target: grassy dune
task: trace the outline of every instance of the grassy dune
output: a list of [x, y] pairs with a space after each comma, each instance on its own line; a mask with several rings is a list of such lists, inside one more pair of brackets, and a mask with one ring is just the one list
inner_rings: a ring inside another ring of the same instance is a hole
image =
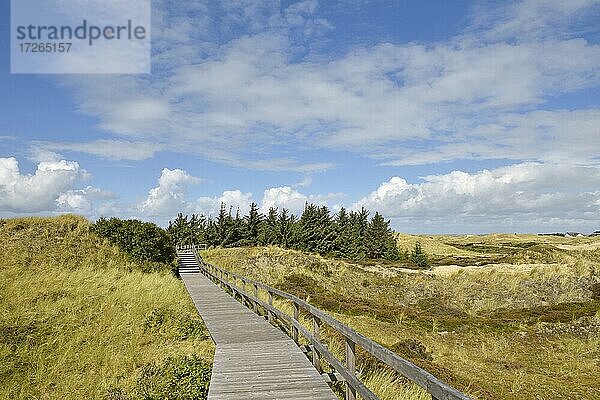
[[[398, 241], [408, 249], [419, 239], [435, 264], [431, 271], [408, 270], [401, 264], [353, 263], [277, 248], [210, 249], [203, 256], [215, 264], [291, 292], [328, 311], [344, 322], [409, 359], [474, 397], [484, 399], [595, 399], [600, 397], [600, 238], [569, 239], [529, 235], [447, 236], [419, 237], [400, 234]], [[405, 398], [426, 398], [421, 392], [367, 359], [360, 365], [370, 387], [384, 399], [395, 399], [398, 393], [407, 393]], [[334, 336], [329, 335], [330, 347], [335, 351], [338, 344]], [[279, 302], [282, 308], [290, 307]]]
[[[150, 274], [141, 272], [143, 266], [92, 233], [86, 220], [71, 215], [57, 218], [31, 218], [0, 221], [0, 370], [0, 399], [119, 399], [156, 398], [170, 383], [166, 381], [184, 361], [194, 360], [204, 374], [212, 362], [213, 345], [181, 282], [167, 272]], [[193, 385], [186, 388], [176, 387], [183, 395], [194, 391]]]

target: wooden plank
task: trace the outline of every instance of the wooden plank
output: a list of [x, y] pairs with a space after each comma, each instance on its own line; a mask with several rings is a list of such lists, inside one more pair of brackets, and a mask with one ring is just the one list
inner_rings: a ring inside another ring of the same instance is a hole
[[[231, 297], [222, 289], [202, 274], [183, 274], [182, 279], [195, 305], [216, 345], [216, 350], [208, 397], [209, 400], [265, 399], [298, 400], [310, 399], [337, 400], [333, 392], [303, 353], [289, 337]], [[186, 257], [185, 262], [188, 265], [192, 263]]]

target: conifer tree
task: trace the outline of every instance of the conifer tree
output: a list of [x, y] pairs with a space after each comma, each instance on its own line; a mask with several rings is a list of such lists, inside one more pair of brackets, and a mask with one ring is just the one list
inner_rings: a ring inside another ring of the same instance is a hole
[[332, 248], [333, 254], [338, 257], [343, 257], [352, 258], [352, 254], [351, 250], [353, 245], [352, 232], [349, 215], [345, 208], [343, 206], [337, 214], [334, 220], [335, 237]]
[[277, 224], [277, 244], [283, 247], [289, 247], [293, 240], [292, 236], [295, 217], [289, 214], [287, 209], [283, 208], [279, 214]]
[[385, 220], [382, 215], [377, 212], [370, 222], [365, 233], [365, 237], [364, 241], [367, 257], [375, 259], [384, 258], [391, 260], [397, 260], [399, 257], [399, 253], [395, 238], [389, 224], [391, 222]]
[[297, 244], [298, 248], [308, 251], [315, 251], [319, 233], [317, 229], [317, 205], [306, 203], [304, 210], [298, 222], [298, 239]]
[[220, 210], [215, 222], [216, 237], [216, 241], [219, 246], [227, 246], [230, 242], [233, 224], [233, 220], [231, 214], [231, 207], [228, 213], [226, 209], [225, 203], [221, 203]]
[[261, 225], [259, 237], [259, 243], [262, 245], [270, 245], [277, 244], [277, 237], [278, 217], [277, 208], [271, 207], [268, 212], [267, 216]]
[[[244, 219], [240, 216], [239, 209], [237, 209], [235, 217], [231, 219], [231, 225], [228, 234], [226, 246], [231, 247], [235, 247], [243, 245], [244, 235]], [[231, 214], [231, 207], [230, 209], [230, 216]]]
[[219, 246], [220, 244], [218, 233], [217, 223], [213, 218], [209, 218], [207, 221], [207, 225], [205, 233], [206, 235], [206, 240], [209, 245], [214, 246]]
[[190, 229], [192, 238], [192, 243], [197, 244], [206, 243], [206, 218], [204, 215], [200, 215], [192, 214], [189, 224]]
[[298, 247], [303, 250], [317, 252], [324, 255], [333, 250], [336, 235], [336, 231], [330, 215], [329, 209], [325, 206], [319, 207], [313, 204], [306, 204], [304, 211], [300, 218], [298, 225]]
[[170, 221], [168, 226], [167, 231], [170, 235], [173, 243], [178, 244], [191, 244], [192, 239], [193, 235], [190, 228], [187, 216], [183, 216], [182, 212], [178, 214], [174, 221]]
[[368, 225], [368, 217], [369, 213], [363, 206], [359, 212], [353, 211], [349, 213], [350, 235], [350, 245], [347, 251], [348, 257], [354, 260], [360, 260], [366, 258], [365, 239], [365, 235]]
[[180, 213], [174, 220], [169, 222], [168, 230], [175, 243], [206, 243], [210, 245], [228, 247], [234, 246], [277, 245], [288, 248], [296, 248], [325, 255], [330, 254], [355, 260], [367, 258], [386, 258], [390, 260], [396, 260], [402, 257], [408, 258], [408, 254], [402, 254], [397, 247], [395, 238], [386, 220], [378, 213], [369, 221], [369, 212], [364, 208], [358, 211], [349, 212], [342, 207], [333, 219], [327, 207], [307, 203], [299, 220], [285, 208], [278, 212], [277, 208], [271, 207], [266, 216], [261, 214], [256, 203], [251, 203], [247, 216], [241, 216], [238, 208], [234, 218], [232, 214], [233, 208], [221, 203], [218, 215], [214, 218], [194, 214], [189, 218]]
[[244, 217], [244, 242], [246, 245], [255, 246], [259, 243], [259, 236], [264, 217], [259, 211], [258, 207], [256, 203], [252, 202], [249, 211], [248, 215]]
[[410, 257], [410, 261], [418, 268], [422, 269], [426, 269], [430, 266], [428, 261], [427, 256], [421, 245], [420, 241], [417, 241], [414, 248], [411, 253]]

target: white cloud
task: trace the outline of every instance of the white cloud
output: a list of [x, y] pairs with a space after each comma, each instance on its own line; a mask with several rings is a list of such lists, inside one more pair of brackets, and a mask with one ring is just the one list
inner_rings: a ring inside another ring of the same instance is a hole
[[161, 172], [157, 187], [150, 189], [147, 198], [136, 207], [143, 215], [156, 217], [173, 216], [180, 212], [188, 212], [188, 204], [185, 198], [188, 185], [200, 183], [200, 179], [189, 174], [185, 171], [180, 169], [172, 169], [164, 168]]
[[373, 211], [381, 211], [386, 217], [397, 219], [397, 228], [418, 226], [417, 231], [425, 231], [424, 227], [435, 222], [435, 232], [455, 232], [473, 231], [477, 228], [505, 231], [507, 225], [529, 230], [544, 227], [551, 220], [557, 230], [574, 225], [591, 229], [600, 224], [600, 168], [531, 163], [523, 163], [491, 170], [485, 170], [475, 173], [456, 171], [447, 174], [426, 176], [421, 183], [410, 183], [399, 177], [394, 177], [380, 185], [378, 189], [354, 204], [353, 208], [365, 207]]
[[219, 214], [221, 204], [225, 205], [228, 212], [231, 207], [232, 213], [234, 216], [238, 209], [242, 215], [248, 212], [249, 206], [253, 201], [252, 193], [249, 192], [245, 193], [239, 190], [227, 190], [222, 193], [222, 195], [213, 197], [201, 197], [196, 200], [193, 205], [195, 212], [214, 217]]
[[90, 186], [83, 189], [74, 189], [60, 194], [56, 200], [59, 210], [63, 211], [79, 213], [85, 215], [94, 215], [99, 211], [100, 203], [106, 200], [115, 199], [117, 196], [111, 192]]
[[261, 210], [266, 213], [272, 206], [280, 209], [285, 208], [295, 215], [300, 215], [304, 209], [306, 203], [313, 203], [319, 205], [328, 205], [330, 201], [343, 197], [340, 193], [336, 193], [309, 195], [304, 194], [289, 186], [284, 186], [265, 189], [261, 203]]
[[8, 158], [0, 158], [0, 213], [31, 213], [54, 210], [56, 206], [56, 200], [64, 193], [71, 189], [76, 182], [87, 177], [87, 172], [81, 168], [77, 162], [64, 160], [40, 162], [34, 174], [21, 174], [18, 162], [13, 156]]
[[569, 26], [580, 24], [582, 19], [588, 19], [592, 21], [600, 14], [600, 2], [596, 0], [573, 0], [569, 1], [555, 0], [528, 0], [514, 2], [500, 6], [487, 2], [483, 3], [476, 8], [474, 15], [474, 27], [484, 30], [485, 39], [504, 40], [527, 40], [552, 37], [570, 37]]
[[34, 145], [40, 149], [37, 151], [43, 154], [44, 151], [57, 150], [64, 150], [87, 153], [111, 160], [128, 160], [137, 161], [152, 158], [156, 152], [164, 148], [164, 145], [147, 142], [136, 142], [121, 140], [111, 140], [102, 139], [91, 142], [79, 143], [71, 143], [39, 142]]
[[291, 186], [294, 188], [298, 188], [307, 187], [311, 185], [312, 183], [312, 178], [309, 176], [305, 176], [302, 181], [296, 183]]
[[[596, 1], [530, 1], [477, 9], [470, 29], [448, 40], [425, 45], [381, 43], [327, 58], [309, 56], [299, 61], [295, 57], [297, 44], [289, 36], [298, 27], [309, 36], [328, 29], [326, 21], [319, 21], [316, 1], [299, 2], [283, 12], [273, 5], [244, 3], [218, 6], [231, 23], [249, 34], [237, 37], [214, 26], [214, 21], [200, 19], [198, 30], [179, 8], [173, 18], [184, 24], [175, 29], [165, 13], [158, 39], [165, 42], [164, 52], [178, 57], [157, 57], [157, 78], [122, 77], [116, 78], [95, 77], [69, 78], [83, 112], [98, 117], [102, 126], [115, 134], [150, 142], [174, 152], [191, 152], [222, 163], [250, 168], [308, 172], [329, 169], [333, 163], [317, 159], [300, 161], [288, 156], [300, 149], [319, 147], [329, 150], [345, 150], [364, 154], [394, 165], [427, 163], [464, 158], [484, 159], [497, 158], [557, 162], [576, 157], [580, 163], [595, 163], [600, 150], [600, 142], [576, 139], [596, 137], [598, 108], [567, 110], [544, 109], [546, 103], [557, 96], [596, 86], [600, 83], [600, 46], [581, 37], [571, 23], [587, 13], [594, 16]], [[544, 147], [540, 153], [522, 145], [523, 141]], [[208, 40], [219, 34], [231, 39], [218, 43]], [[212, 6], [201, 6], [208, 16]], [[200, 35], [204, 40], [191, 40]]]

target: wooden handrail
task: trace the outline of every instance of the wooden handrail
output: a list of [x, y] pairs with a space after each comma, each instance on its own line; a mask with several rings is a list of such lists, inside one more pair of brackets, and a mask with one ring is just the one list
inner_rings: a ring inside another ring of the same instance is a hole
[[[275, 317], [289, 325], [290, 334], [297, 344], [299, 333], [308, 340], [313, 349], [313, 362], [316, 368], [320, 367], [319, 356], [323, 357], [345, 380], [347, 385], [346, 400], [354, 400], [356, 391], [364, 400], [379, 400], [377, 396], [366, 387], [355, 375], [355, 345], [358, 345], [377, 359], [426, 390], [434, 400], [471, 400], [466, 395], [442, 381], [423, 369], [370, 339], [305, 301], [295, 296], [265, 284], [215, 266], [202, 260], [195, 246], [193, 251], [203, 273], [208, 277], [228, 288], [232, 293], [234, 297], [238, 294], [244, 304], [244, 298], [249, 303], [253, 304], [254, 311], [260, 314], [257, 307], [261, 307], [267, 315], [268, 320], [274, 324]], [[346, 360], [345, 365], [321, 343], [318, 330], [319, 322], [324, 322], [344, 337], [346, 344]], [[292, 302], [294, 306], [294, 316], [290, 316], [272, 305], [273, 294]], [[313, 333], [298, 321], [298, 311], [300, 307], [310, 314], [313, 319]], [[268, 303], [258, 298], [258, 287], [268, 293], [269, 299]], [[246, 292], [245, 287], [249, 284], [255, 289], [253, 294]], [[236, 285], [236, 279], [242, 283], [241, 288]]]
[[202, 250], [206, 250], [208, 246], [208, 245], [204, 243], [200, 244], [184, 244], [176, 243], [175, 247], [177, 251], [182, 250], [191, 250], [195, 252], [196, 252], [200, 249]]

